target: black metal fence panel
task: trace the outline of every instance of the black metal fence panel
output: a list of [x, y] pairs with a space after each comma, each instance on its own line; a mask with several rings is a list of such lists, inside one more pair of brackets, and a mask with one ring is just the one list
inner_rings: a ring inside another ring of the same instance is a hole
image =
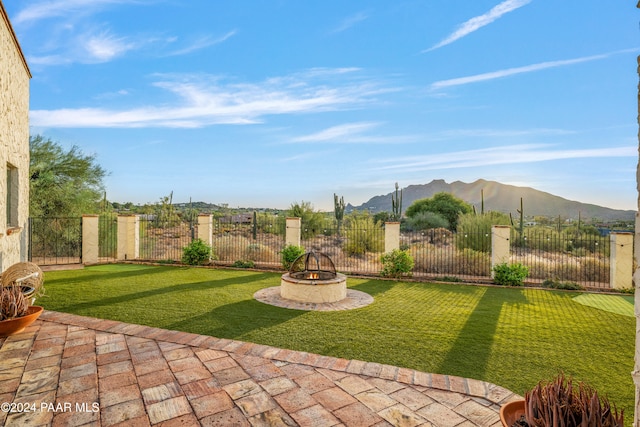
[[[569, 233], [531, 227], [521, 234], [512, 229], [510, 239], [510, 263], [522, 263], [530, 269], [527, 281], [541, 283], [547, 281], [576, 283], [585, 287], [606, 289], [610, 287], [610, 236], [577, 232]], [[485, 231], [454, 233], [446, 229], [440, 228], [420, 231], [402, 231], [400, 235], [400, 249], [408, 251], [414, 259], [413, 277], [447, 280], [488, 281], [491, 276], [491, 234]], [[382, 269], [380, 258], [385, 249], [385, 230], [383, 224], [376, 223], [368, 216], [356, 217], [339, 224], [334, 220], [316, 221], [312, 223], [301, 222], [301, 244], [306, 250], [325, 253], [332, 259], [338, 271], [353, 274], [377, 275]], [[281, 268], [281, 252], [285, 245], [286, 219], [281, 216], [258, 214], [235, 222], [230, 218], [213, 219], [212, 236], [213, 259], [220, 265], [256, 266]], [[29, 233], [29, 256], [32, 261], [42, 265], [78, 263], [82, 261], [82, 218], [30, 218]], [[183, 248], [189, 245], [198, 234], [198, 224], [179, 220], [159, 222], [152, 217], [140, 216], [139, 239], [139, 259], [160, 262], [179, 262], [182, 258]], [[99, 217], [99, 262], [109, 262], [117, 259], [117, 214], [104, 214]]]
[[547, 280], [558, 282], [570, 282], [592, 288], [610, 288], [610, 235], [602, 236], [598, 234], [570, 233], [559, 233], [552, 230], [534, 229], [528, 229], [520, 236], [516, 231], [512, 231], [511, 240], [511, 257], [510, 261], [520, 263], [528, 267], [529, 271], [528, 280], [540, 282]]
[[144, 260], [163, 262], [178, 262], [182, 259], [183, 249], [191, 243], [197, 233], [195, 224], [179, 220], [175, 220], [159, 222], [152, 217], [148, 218], [141, 216], [139, 224], [139, 259]]
[[218, 264], [227, 265], [248, 266], [252, 265], [267, 267], [277, 267], [281, 265], [280, 258], [280, 252], [284, 246], [285, 238], [285, 218], [270, 215], [257, 215], [251, 220], [233, 222], [230, 218], [214, 219], [212, 244], [214, 258]]
[[56, 218], [47, 218], [38, 217], [29, 219], [29, 260], [40, 265], [53, 265], [82, 263], [82, 218], [77, 217], [69, 218], [58, 217]]
[[444, 280], [454, 279], [472, 281], [486, 280], [491, 274], [491, 258], [490, 253], [491, 237], [488, 233], [480, 231], [475, 232], [455, 233], [443, 228], [401, 233], [401, 248], [409, 250], [414, 259], [414, 275]]

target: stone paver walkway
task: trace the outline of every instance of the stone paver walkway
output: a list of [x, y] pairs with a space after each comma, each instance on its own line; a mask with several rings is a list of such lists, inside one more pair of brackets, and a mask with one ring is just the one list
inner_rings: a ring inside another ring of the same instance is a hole
[[363, 426], [488, 426], [499, 427], [499, 405], [520, 397], [502, 387], [470, 379], [425, 373], [381, 364], [335, 358], [236, 341], [48, 311], [44, 311], [38, 321], [21, 333], [0, 340], [0, 425], [11, 426]]

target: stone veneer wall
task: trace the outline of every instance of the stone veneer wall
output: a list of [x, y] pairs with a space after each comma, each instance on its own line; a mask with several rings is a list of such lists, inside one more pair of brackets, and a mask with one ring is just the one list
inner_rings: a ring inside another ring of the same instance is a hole
[[[27, 260], [28, 240], [29, 190], [29, 82], [31, 75], [4, 8], [0, 0], [0, 272], [14, 263]], [[7, 164], [17, 168], [17, 195], [18, 202], [16, 227], [10, 227], [7, 221], [7, 188]]]

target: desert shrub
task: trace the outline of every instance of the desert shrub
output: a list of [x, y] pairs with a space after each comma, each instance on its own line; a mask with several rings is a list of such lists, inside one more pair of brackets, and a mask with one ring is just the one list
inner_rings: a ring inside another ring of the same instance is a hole
[[524, 286], [524, 280], [528, 274], [528, 268], [520, 263], [510, 264], [504, 263], [496, 265], [493, 269], [494, 275], [494, 283], [504, 286]]
[[292, 217], [301, 218], [301, 239], [308, 239], [322, 232], [324, 228], [324, 214], [314, 210], [313, 206], [308, 202], [304, 202], [292, 204], [287, 212], [287, 217]]
[[242, 259], [257, 262], [266, 262], [275, 260], [275, 254], [274, 250], [264, 245], [255, 243], [250, 243], [245, 247]]
[[542, 287], [551, 288], [565, 290], [580, 290], [585, 289], [577, 283], [568, 281], [565, 282], [561, 281], [556, 281], [548, 279], [542, 283]]
[[475, 251], [471, 249], [466, 249], [459, 251], [451, 246], [447, 246], [443, 247], [434, 245], [425, 244], [411, 247], [411, 253], [415, 261], [414, 271], [431, 274], [446, 275], [459, 275], [490, 276], [490, 255], [480, 251]]
[[417, 231], [438, 228], [449, 228], [449, 222], [441, 214], [428, 211], [418, 213], [411, 218], [407, 218], [403, 225], [406, 230], [411, 231]]
[[510, 220], [508, 215], [498, 212], [491, 211], [483, 214], [477, 215], [471, 213], [460, 215], [458, 222], [456, 244], [459, 250], [467, 248], [477, 251], [487, 252], [491, 252], [491, 234], [492, 226], [497, 225], [510, 225]]
[[192, 265], [202, 265], [206, 264], [211, 260], [212, 254], [212, 248], [206, 243], [201, 239], [197, 238], [199, 239], [194, 239], [191, 243], [183, 248], [183, 252], [181, 260], [183, 264]]
[[282, 265], [285, 270], [289, 270], [294, 261], [299, 257], [305, 253], [305, 249], [301, 246], [291, 245], [286, 245], [281, 251], [281, 261]]
[[232, 267], [239, 268], [253, 268], [255, 267], [255, 263], [253, 261], [249, 260], [236, 260], [232, 265]]
[[256, 243], [252, 240], [246, 237], [229, 233], [217, 237], [214, 241], [214, 245], [218, 259], [229, 262], [237, 260], [246, 260], [256, 262], [277, 262], [278, 257], [275, 250], [265, 245]]
[[384, 232], [380, 224], [374, 222], [373, 218], [367, 213], [360, 213], [354, 212], [347, 217], [344, 228], [345, 232], [346, 240], [343, 246], [343, 250], [349, 255], [362, 255], [368, 252], [382, 252], [384, 249]]
[[394, 250], [381, 256], [380, 259], [383, 267], [379, 274], [384, 277], [401, 277], [407, 275], [411, 275], [411, 272], [414, 266], [414, 262], [413, 258], [408, 251], [403, 251], [395, 248]]

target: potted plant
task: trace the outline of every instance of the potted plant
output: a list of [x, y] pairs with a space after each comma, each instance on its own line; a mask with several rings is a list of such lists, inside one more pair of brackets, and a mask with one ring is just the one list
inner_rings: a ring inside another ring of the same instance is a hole
[[599, 396], [593, 388], [581, 382], [574, 386], [571, 378], [565, 378], [564, 374], [560, 374], [554, 381], [538, 383], [533, 389], [525, 394], [525, 399], [511, 402], [502, 407], [500, 413], [501, 422], [504, 427], [547, 427], [564, 426], [623, 427], [623, 411], [618, 412], [617, 408], [611, 406], [608, 399]]
[[7, 287], [15, 285], [19, 286], [27, 298], [27, 302], [31, 305], [35, 304], [35, 299], [43, 294], [43, 285], [44, 279], [43, 272], [37, 264], [30, 262], [20, 262], [10, 266], [4, 271], [0, 277], [0, 287]]
[[13, 285], [0, 287], [0, 336], [6, 336], [20, 332], [37, 319], [44, 309], [39, 306], [31, 306], [20, 285]]

